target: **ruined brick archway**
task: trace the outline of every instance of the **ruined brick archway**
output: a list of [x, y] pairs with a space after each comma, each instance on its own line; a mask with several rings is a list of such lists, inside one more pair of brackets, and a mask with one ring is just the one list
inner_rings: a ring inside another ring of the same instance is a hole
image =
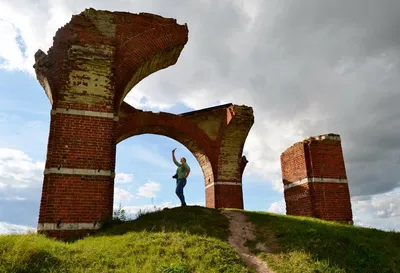
[[48, 147], [39, 217], [38, 231], [58, 237], [66, 237], [97, 230], [103, 221], [112, 217], [115, 169], [116, 144], [127, 137], [144, 133], [164, 134], [184, 144], [196, 157], [203, 169], [206, 192], [206, 206], [214, 208], [243, 208], [242, 176], [247, 160], [242, 154], [245, 140], [254, 120], [252, 108], [229, 104], [176, 115], [162, 113], [158, 114], [140, 111], [123, 102], [124, 98], [140, 80], [153, 73], [176, 63], [188, 39], [188, 29], [186, 25], [177, 25], [176, 20], [146, 13], [136, 14], [89, 9], [72, 17], [71, 21], [57, 31], [53, 45], [46, 54], [40, 50], [35, 54], [35, 69], [37, 77], [52, 105]]
[[242, 177], [247, 161], [243, 155], [243, 147], [248, 133], [254, 122], [253, 112], [251, 107], [228, 104], [208, 108], [177, 115], [163, 112], [157, 113], [141, 111], [124, 102], [121, 107], [116, 136], [117, 143], [131, 136], [149, 133], [167, 136], [179, 142], [189, 149], [200, 164], [204, 176], [206, 196], [206, 206], [212, 208], [243, 208]]
[[117, 143], [131, 137], [143, 134], [153, 134], [166, 136], [177, 141], [186, 147], [194, 156], [198, 162], [202, 170], [206, 184], [210, 184], [214, 183], [214, 178], [213, 167], [211, 162], [215, 162], [214, 144], [207, 134], [191, 121], [181, 116], [168, 113], [160, 113], [146, 112], [136, 109], [125, 103], [122, 104], [121, 115], [117, 130]]
[[[116, 151], [117, 143], [128, 137], [145, 133], [161, 134], [181, 142], [192, 152], [201, 165], [205, 180], [206, 206], [212, 208], [243, 208], [242, 177], [247, 160], [243, 155], [243, 147], [248, 133], [254, 122], [253, 109], [247, 106], [228, 104], [176, 115], [165, 113], [144, 112], [134, 108], [122, 101], [138, 82], [150, 74], [175, 64], [188, 40], [188, 29], [186, 25], [180, 25], [173, 19], [145, 13], [137, 14], [118, 12], [99, 11], [89, 9], [72, 17], [71, 21], [57, 31], [53, 45], [46, 54], [40, 50], [35, 54], [35, 69], [37, 77], [52, 105], [50, 126], [38, 225], [38, 231], [58, 237], [83, 234], [97, 230], [103, 221], [112, 217]], [[352, 222], [351, 206], [339, 135], [324, 135], [296, 144], [283, 153], [281, 158], [283, 179], [288, 214], [304, 215], [345, 222]]]

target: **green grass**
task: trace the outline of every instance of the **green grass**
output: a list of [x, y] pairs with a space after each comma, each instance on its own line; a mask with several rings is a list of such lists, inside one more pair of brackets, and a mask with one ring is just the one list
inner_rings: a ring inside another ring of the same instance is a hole
[[182, 208], [164, 209], [164, 210], [151, 213], [145, 213], [141, 215], [134, 221], [126, 221], [121, 224], [115, 225], [110, 228], [105, 229], [99, 234], [114, 235], [120, 235], [127, 232], [144, 230], [152, 232], [181, 232], [213, 237], [226, 241], [228, 240], [228, 233], [229, 223], [226, 218], [219, 211], [198, 206], [189, 206]]
[[246, 212], [249, 219], [257, 227], [257, 237], [255, 241], [262, 242], [271, 247], [271, 254], [267, 255], [256, 249], [254, 241], [246, 244], [257, 254], [268, 261], [269, 265], [278, 272], [299, 272], [303, 273], [312, 272], [377, 272], [381, 273], [388, 272], [400, 272], [400, 233], [392, 232], [386, 232], [374, 229], [363, 228], [310, 218], [302, 217], [285, 216], [268, 213], [252, 212]]
[[[177, 273], [224, 273], [238, 273], [253, 272], [246, 267], [232, 247], [227, 243], [228, 233], [228, 221], [219, 211], [200, 207], [172, 208], [142, 215], [136, 220], [108, 226], [93, 236], [71, 242], [61, 242], [37, 234], [0, 236], [0, 272], [92, 272]], [[245, 212], [257, 229], [257, 240], [247, 242], [248, 246], [262, 258], [267, 260], [270, 266], [277, 272], [400, 272], [400, 233], [382, 231], [349, 226], [307, 218], [282, 216], [267, 213]], [[265, 242], [272, 254], [257, 250], [257, 242]]]
[[145, 214], [135, 221], [130, 221], [104, 229], [96, 235], [69, 243], [53, 240], [37, 234], [0, 236], [0, 272], [124, 272], [165, 273], [218, 272], [241, 273], [250, 272], [233, 249], [227, 242], [228, 221], [219, 211], [197, 207], [187, 207], [182, 208], [167, 209], [158, 212]]

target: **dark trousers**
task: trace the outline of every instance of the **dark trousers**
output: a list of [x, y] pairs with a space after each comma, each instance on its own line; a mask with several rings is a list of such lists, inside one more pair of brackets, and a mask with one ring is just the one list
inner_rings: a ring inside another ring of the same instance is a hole
[[179, 199], [180, 199], [181, 203], [182, 206], [186, 206], [185, 198], [184, 195], [183, 190], [186, 184], [186, 178], [178, 178], [176, 184], [176, 188], [175, 192]]

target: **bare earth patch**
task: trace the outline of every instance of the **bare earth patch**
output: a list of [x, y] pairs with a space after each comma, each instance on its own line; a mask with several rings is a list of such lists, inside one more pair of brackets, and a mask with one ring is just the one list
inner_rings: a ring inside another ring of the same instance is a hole
[[[245, 262], [249, 267], [255, 270], [259, 273], [276, 273], [268, 267], [267, 263], [256, 256], [245, 246], [246, 240], [255, 240], [254, 230], [253, 226], [251, 222], [247, 220], [246, 216], [242, 213], [238, 211], [222, 210], [221, 213], [228, 217], [230, 223], [229, 227], [230, 231], [229, 242], [237, 251], [239, 255]], [[267, 247], [263, 243], [258, 243], [256, 247], [262, 251], [269, 252]]]

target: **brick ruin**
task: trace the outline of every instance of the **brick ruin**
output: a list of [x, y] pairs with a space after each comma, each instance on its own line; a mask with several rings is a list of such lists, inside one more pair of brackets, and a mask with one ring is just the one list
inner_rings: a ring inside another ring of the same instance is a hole
[[314, 217], [321, 219], [353, 224], [350, 198], [340, 136], [336, 134], [327, 134], [309, 138], [290, 147], [281, 155], [281, 165], [284, 188], [284, 194], [286, 205], [286, 213], [290, 215]]
[[[142, 134], [154, 134], [163, 135], [178, 141], [191, 151], [199, 163], [204, 175], [206, 206], [210, 208], [234, 208], [243, 209], [242, 174], [248, 161], [243, 154], [243, 146], [254, 121], [253, 111], [251, 107], [241, 105], [227, 104], [177, 115], [163, 112], [155, 113], [136, 109], [123, 100], [137, 83], [150, 74], [175, 64], [188, 40], [188, 25], [180, 25], [173, 19], [146, 13], [135, 14], [124, 12], [112, 12], [87, 9], [81, 13], [72, 17], [71, 21], [57, 31], [53, 43], [47, 54], [40, 50], [35, 55], [35, 69], [37, 77], [51, 103], [51, 117], [38, 226], [38, 232], [61, 238], [89, 233], [99, 229], [104, 221], [112, 218], [116, 152], [116, 145], [125, 139]], [[326, 205], [326, 201], [337, 203], [335, 195], [345, 202], [349, 201], [347, 183], [309, 183], [316, 178], [343, 179], [344, 170], [343, 158], [328, 161], [335, 164], [333, 173], [330, 177], [329, 164], [323, 164], [317, 169], [315, 163], [325, 160], [329, 145], [324, 146], [327, 141], [321, 141], [306, 148], [297, 144], [282, 155], [282, 165], [288, 214], [305, 215], [329, 219], [328, 215], [336, 215], [334, 219], [347, 220], [347, 214], [343, 215]], [[335, 143], [332, 158], [340, 158], [334, 153], [342, 149]], [[315, 164], [308, 167], [302, 161]]]
[[254, 122], [252, 107], [227, 104], [177, 115], [163, 112], [157, 113], [141, 111], [123, 101], [125, 97], [137, 83], [150, 74], [175, 64], [188, 40], [188, 29], [186, 25], [178, 25], [176, 20], [146, 13], [134, 14], [123, 12], [112, 12], [87, 9], [78, 15], [74, 15], [71, 21], [57, 31], [53, 44], [47, 54], [39, 50], [35, 55], [35, 69], [37, 78], [44, 89], [52, 105], [50, 128], [38, 225], [38, 231], [57, 237], [84, 234], [98, 229], [104, 221], [112, 218], [116, 152], [116, 145], [127, 138], [142, 134], [154, 134], [163, 135], [178, 141], [191, 151], [199, 163], [204, 175], [205, 184], [206, 206], [212, 208], [236, 208], [243, 209], [242, 176], [247, 161], [243, 154], [243, 147], [248, 133]]

